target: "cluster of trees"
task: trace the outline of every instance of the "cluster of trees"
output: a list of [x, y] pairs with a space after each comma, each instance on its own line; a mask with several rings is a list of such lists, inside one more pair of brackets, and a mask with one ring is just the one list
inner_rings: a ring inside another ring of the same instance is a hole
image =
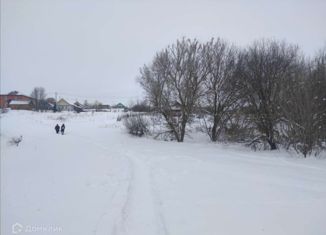
[[137, 101], [136, 104], [130, 104], [129, 107], [130, 107], [129, 109], [133, 112], [151, 112], [151, 106], [145, 101]]
[[96, 109], [94, 110], [99, 111], [105, 108], [107, 108], [107, 105], [103, 105], [100, 101], [97, 101], [97, 100], [92, 103], [86, 100], [85, 99], [83, 106], [85, 107], [83, 108], [92, 109]]
[[34, 104], [36, 112], [37, 111], [42, 111], [46, 110], [53, 109], [48, 103], [55, 104], [55, 99], [53, 98], [46, 98], [47, 96], [44, 87], [34, 87], [32, 91], [30, 96], [34, 99]]
[[163, 116], [171, 133], [178, 142], [182, 142], [186, 133], [187, 126], [196, 116], [201, 117], [203, 129], [212, 141], [218, 141], [221, 137], [237, 141], [244, 141], [253, 146], [258, 144], [268, 146], [272, 151], [280, 145], [300, 151], [304, 156], [317, 152], [325, 146], [326, 138], [326, 50], [320, 51], [313, 59], [307, 59], [302, 53], [297, 46], [281, 41], [263, 39], [254, 42], [246, 48], [239, 48], [221, 39], [214, 39], [205, 43], [184, 38], [157, 53], [151, 63], [142, 67], [138, 81], [146, 93], [146, 97], [153, 110]]

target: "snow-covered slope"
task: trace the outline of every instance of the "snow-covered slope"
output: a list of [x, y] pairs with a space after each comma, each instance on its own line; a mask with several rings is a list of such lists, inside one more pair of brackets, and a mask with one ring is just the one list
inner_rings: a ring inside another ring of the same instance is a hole
[[[34, 234], [91, 234], [170, 235], [263, 234], [294, 235], [307, 234], [326, 235], [326, 161], [321, 159], [292, 158], [281, 152], [252, 152], [246, 148], [208, 143], [180, 143], [157, 141], [146, 138], [137, 138], [127, 135], [116, 119], [117, 113], [95, 113], [69, 114], [37, 113], [22, 111], [13, 111], [1, 115], [1, 234], [12, 234], [12, 225], [18, 223], [14, 229], [22, 234], [28, 234], [34, 229]], [[54, 127], [56, 123], [61, 123], [63, 118], [66, 125], [66, 135], [55, 135]], [[20, 136], [24, 137], [18, 147], [8, 144], [9, 139]]]

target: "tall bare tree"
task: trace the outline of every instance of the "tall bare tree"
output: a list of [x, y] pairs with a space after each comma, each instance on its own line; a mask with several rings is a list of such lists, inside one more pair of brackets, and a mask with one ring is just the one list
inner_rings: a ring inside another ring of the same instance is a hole
[[212, 40], [204, 45], [205, 49], [204, 59], [208, 71], [207, 76], [203, 84], [204, 94], [201, 105], [204, 112], [204, 128], [212, 141], [217, 141], [218, 137], [235, 110], [236, 110], [239, 99], [239, 92], [237, 78], [235, 75], [237, 59], [237, 50], [234, 46], [230, 46], [227, 42], [219, 38], [215, 40]]
[[311, 152], [316, 138], [315, 137], [316, 126], [314, 123], [314, 115], [316, 108], [313, 98], [312, 82], [309, 76], [309, 69], [307, 64], [303, 61], [298, 64], [297, 68], [283, 84], [282, 89], [282, 98], [281, 102], [282, 114], [282, 130], [283, 144], [285, 144], [287, 148], [292, 147], [297, 151], [301, 152], [305, 156]]
[[[183, 39], [168, 47], [156, 55], [151, 65], [147, 66], [145, 65], [141, 70], [139, 81], [145, 91], [150, 104], [154, 107], [156, 111], [162, 114], [166, 122], [168, 127], [178, 142], [183, 142], [186, 130], [186, 126], [189, 121], [201, 94], [201, 83], [204, 81], [207, 74], [207, 69], [202, 59], [203, 46], [196, 40]], [[178, 111], [175, 110], [177, 106]]]
[[326, 59], [325, 55], [321, 54], [310, 62], [302, 60], [298, 65], [296, 70], [292, 73], [290, 78], [284, 83], [282, 95], [282, 108], [284, 125], [283, 128], [283, 133], [285, 140], [286, 147], [292, 147], [297, 151], [301, 153], [306, 157], [312, 153], [317, 153], [324, 147], [323, 142], [325, 141], [326, 107]]
[[315, 57], [313, 63], [313, 67], [311, 75], [311, 79], [313, 80], [313, 88], [315, 96], [314, 95], [315, 104], [316, 102], [318, 112], [317, 113], [319, 121], [319, 127], [320, 137], [325, 145], [326, 143], [326, 47], [324, 47]]
[[281, 42], [270, 40], [261, 40], [253, 43], [249, 48], [245, 50], [240, 57], [239, 66], [239, 75], [246, 91], [246, 94], [244, 100], [244, 104], [251, 120], [258, 130], [258, 139], [265, 141], [269, 144], [271, 150], [277, 149], [277, 138], [278, 134], [277, 125], [280, 120], [280, 91], [284, 80], [289, 77], [296, 63], [298, 54], [298, 47]]
[[41, 108], [41, 104], [45, 99], [46, 97], [45, 88], [41, 87], [35, 87], [32, 92], [31, 95], [32, 99], [33, 98], [35, 102], [35, 108], [36, 110], [40, 110]]

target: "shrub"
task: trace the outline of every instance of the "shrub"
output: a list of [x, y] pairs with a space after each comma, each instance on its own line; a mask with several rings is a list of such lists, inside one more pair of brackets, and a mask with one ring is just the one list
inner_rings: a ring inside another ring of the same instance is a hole
[[137, 115], [130, 116], [124, 119], [123, 124], [124, 122], [124, 125], [130, 134], [141, 137], [142, 136], [145, 134], [147, 134], [149, 130], [148, 128], [149, 124], [145, 118], [141, 115], [137, 114]]
[[23, 137], [21, 136], [19, 137], [14, 137], [10, 139], [12, 140], [9, 140], [9, 144], [18, 146], [21, 141], [22, 141]]
[[8, 108], [0, 108], [0, 113], [6, 113], [10, 110]]

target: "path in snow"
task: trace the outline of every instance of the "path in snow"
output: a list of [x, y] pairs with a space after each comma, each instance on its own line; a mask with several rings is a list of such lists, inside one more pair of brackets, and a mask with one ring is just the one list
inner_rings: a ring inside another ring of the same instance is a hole
[[[157, 195], [157, 191], [153, 182], [150, 167], [146, 161], [140, 156], [135, 157], [135, 154], [126, 150], [121, 151], [124, 148], [123, 143], [111, 139], [111, 143], [107, 141], [105, 145], [99, 141], [95, 141], [86, 136], [79, 136], [87, 143], [92, 144], [106, 152], [111, 154], [114, 153], [114, 156], [124, 162], [124, 165], [127, 173], [126, 179], [120, 182], [118, 186], [116, 187], [115, 192], [109, 200], [104, 213], [101, 216], [94, 230], [94, 234], [108, 234], [121, 235], [119, 234], [128, 235], [138, 234], [149, 235], [155, 234], [160, 235], [167, 235], [167, 229], [164, 223], [163, 216], [159, 210], [160, 206], [160, 200]], [[109, 149], [107, 146], [115, 146], [114, 149]], [[119, 151], [115, 152], [117, 148]]]
[[147, 161], [126, 148], [125, 148], [123, 139], [117, 138], [111, 138], [104, 141], [91, 137], [83, 135], [73, 134], [76, 138], [80, 138], [80, 141], [93, 145], [97, 148], [102, 149], [108, 156], [112, 156], [122, 162], [123, 162], [125, 179], [120, 181], [116, 187], [112, 196], [105, 207], [105, 209], [95, 227], [94, 234], [134, 235], [134, 234], [153, 235], [151, 234], [163, 235], [167, 234], [167, 229], [165, 226], [162, 214], [159, 210], [160, 206], [160, 202], [157, 196], [157, 191], [153, 182], [150, 167]]
[[128, 235], [139, 234], [149, 235], [153, 234], [164, 235], [166, 234], [166, 230], [165, 225], [161, 219], [161, 215], [159, 209], [158, 201], [155, 197], [155, 186], [152, 181], [148, 164], [139, 157], [134, 157], [133, 153], [127, 153], [130, 162], [131, 172], [131, 177], [130, 184], [127, 191], [127, 197], [124, 206], [123, 205], [121, 231], [117, 234], [124, 234]]

